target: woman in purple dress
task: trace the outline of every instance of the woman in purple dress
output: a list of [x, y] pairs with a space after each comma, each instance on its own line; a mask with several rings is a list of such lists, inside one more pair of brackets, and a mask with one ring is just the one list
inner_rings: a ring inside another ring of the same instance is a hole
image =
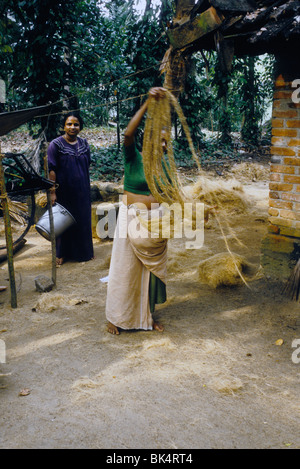
[[52, 204], [57, 202], [67, 209], [73, 216], [76, 220], [76, 224], [65, 232], [62, 236], [56, 239], [56, 249], [57, 265], [60, 265], [67, 260], [73, 260], [81, 262], [90, 260], [94, 257], [92, 237], [91, 218], [91, 206], [90, 183], [89, 169], [90, 163], [90, 149], [86, 139], [80, 138], [78, 135], [83, 126], [83, 122], [79, 114], [75, 112], [70, 112], [64, 118], [64, 135], [55, 139], [49, 144], [48, 151], [48, 159], [49, 177], [55, 184], [56, 188], [51, 189], [51, 196]]

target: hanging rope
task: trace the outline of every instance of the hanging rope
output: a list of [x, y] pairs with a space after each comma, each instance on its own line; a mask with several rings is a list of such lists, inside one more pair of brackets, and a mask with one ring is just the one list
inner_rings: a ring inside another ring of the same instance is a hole
[[[88, 90], [79, 91], [75, 94], [71, 96], [65, 97], [50, 104], [53, 105], [52, 106], [63, 103], [67, 100], [71, 100], [79, 97], [85, 95], [89, 95], [98, 90], [102, 87], [105, 87], [133, 77], [140, 74], [147, 72], [152, 69], [163, 70], [165, 64], [167, 59], [163, 59], [160, 63], [132, 73], [123, 76], [114, 80], [104, 83], [95, 86]], [[114, 100], [108, 104], [113, 105], [131, 100], [139, 98], [143, 98], [146, 94], [141, 94], [136, 96], [123, 99], [124, 100]], [[89, 109], [95, 109], [101, 107], [106, 107], [107, 103], [96, 105], [93, 106], [81, 107], [78, 109], [73, 109], [67, 110], [74, 112]], [[54, 113], [50, 113], [39, 116], [40, 117], [48, 117], [67, 113], [66, 110]]]

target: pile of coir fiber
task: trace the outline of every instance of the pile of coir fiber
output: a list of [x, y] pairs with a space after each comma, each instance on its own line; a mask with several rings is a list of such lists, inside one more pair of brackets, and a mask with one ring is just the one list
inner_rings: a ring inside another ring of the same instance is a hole
[[222, 287], [223, 286], [230, 287], [240, 285], [249, 281], [257, 275], [258, 268], [246, 261], [242, 256], [232, 253], [225, 252], [217, 254], [200, 263], [198, 271], [199, 277], [199, 281], [209, 285], [214, 288]]

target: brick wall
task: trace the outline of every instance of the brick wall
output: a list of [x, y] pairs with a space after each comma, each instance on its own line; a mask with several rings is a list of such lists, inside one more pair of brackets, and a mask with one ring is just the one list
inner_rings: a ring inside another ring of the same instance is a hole
[[271, 161], [269, 207], [269, 232], [274, 234], [296, 238], [300, 238], [300, 104], [293, 101], [292, 96], [293, 92], [295, 97], [296, 88], [291, 86], [293, 82], [286, 79], [280, 73], [275, 82], [275, 87], [273, 105], [272, 134]]

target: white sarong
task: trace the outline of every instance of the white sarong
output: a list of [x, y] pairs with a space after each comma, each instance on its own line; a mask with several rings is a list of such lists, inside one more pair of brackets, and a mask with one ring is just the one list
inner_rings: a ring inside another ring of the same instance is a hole
[[106, 317], [109, 322], [122, 329], [138, 329], [151, 330], [153, 326], [153, 320], [149, 304], [149, 289], [150, 271], [166, 284], [167, 248], [167, 239], [152, 237], [145, 224], [140, 224], [139, 217], [160, 217], [160, 208], [152, 210], [140, 210], [137, 204], [127, 206], [121, 202], [112, 250], [109, 274], [106, 307]]

